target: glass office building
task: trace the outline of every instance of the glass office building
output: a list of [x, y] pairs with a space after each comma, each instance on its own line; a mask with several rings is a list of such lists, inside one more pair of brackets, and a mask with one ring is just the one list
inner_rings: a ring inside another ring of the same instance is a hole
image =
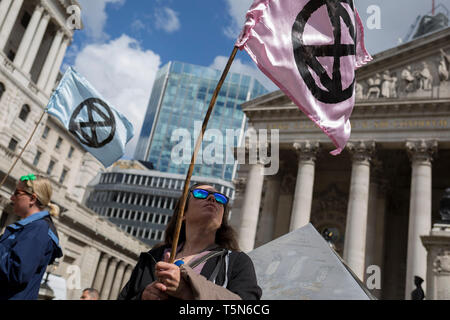
[[[135, 159], [152, 162], [155, 170], [171, 173], [186, 174], [190, 159], [181, 164], [173, 162], [171, 156], [173, 148], [181, 141], [173, 138], [173, 134], [176, 129], [186, 129], [191, 135], [191, 149], [193, 151], [198, 132], [194, 128], [200, 128], [206, 113], [214, 91], [223, 71], [179, 62], [170, 62], [159, 70], [155, 81], [135, 154]], [[241, 108], [241, 104], [268, 92], [257, 80], [247, 75], [235, 73], [229, 73], [218, 96], [216, 104], [208, 125], [207, 129], [219, 129], [223, 138], [220, 142], [211, 138], [211, 142], [203, 144], [203, 150], [211, 143], [215, 143], [221, 148], [224, 159], [230, 145], [225, 142], [226, 133], [232, 130], [237, 133], [233, 137], [233, 147], [238, 146], [240, 138], [246, 127], [246, 118]], [[236, 169], [237, 163], [227, 164], [223, 161], [219, 163], [196, 165], [193, 175], [211, 177], [232, 181]]]

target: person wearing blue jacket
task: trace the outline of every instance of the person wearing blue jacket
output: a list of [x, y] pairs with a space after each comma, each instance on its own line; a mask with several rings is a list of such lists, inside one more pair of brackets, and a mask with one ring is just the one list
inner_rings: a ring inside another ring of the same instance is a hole
[[8, 226], [0, 239], [0, 300], [37, 300], [41, 282], [48, 265], [53, 263], [56, 258], [63, 257], [56, 229], [51, 217], [59, 215], [59, 207], [51, 203], [52, 189], [49, 180], [43, 177], [32, 174], [21, 177], [11, 198], [15, 214], [19, 216], [20, 220]]

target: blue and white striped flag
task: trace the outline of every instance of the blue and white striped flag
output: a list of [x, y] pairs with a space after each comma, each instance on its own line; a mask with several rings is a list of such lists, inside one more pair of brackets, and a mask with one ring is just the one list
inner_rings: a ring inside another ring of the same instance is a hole
[[47, 107], [48, 113], [54, 116], [61, 121], [66, 128], [74, 135], [84, 148], [100, 161], [106, 167], [108, 167], [123, 156], [126, 144], [134, 136], [134, 129], [132, 125], [126, 117], [112, 107], [97, 91], [89, 82], [72, 68], [70, 66], [65, 73], [54, 93], [51, 97]]

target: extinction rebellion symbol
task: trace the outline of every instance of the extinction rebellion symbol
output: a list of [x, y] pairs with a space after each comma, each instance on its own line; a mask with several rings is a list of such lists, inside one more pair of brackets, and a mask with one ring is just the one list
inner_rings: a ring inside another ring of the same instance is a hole
[[92, 148], [101, 148], [113, 140], [115, 134], [116, 128], [115, 118], [109, 106], [103, 101], [97, 98], [89, 98], [81, 103], [74, 111], [71, 117], [69, 125], [69, 131], [78, 138], [81, 143]]
[[[330, 104], [334, 104], [342, 102], [350, 98], [353, 94], [355, 78], [349, 87], [343, 90], [341, 70], [341, 57], [355, 55], [356, 50], [355, 46], [356, 40], [355, 28], [348, 12], [341, 3], [346, 3], [354, 11], [353, 0], [311, 0], [305, 6], [301, 12], [297, 16], [292, 29], [292, 38], [295, 60], [301, 76], [312, 93], [319, 101]], [[324, 5], [326, 6], [333, 30], [334, 40], [334, 44], [326, 45], [308, 45], [304, 43], [303, 35], [306, 27], [312, 15]], [[333, 57], [332, 77], [330, 78], [322, 64], [319, 62], [318, 57]], [[342, 44], [341, 18], [348, 28], [353, 44]], [[322, 88], [317, 84], [309, 68], [316, 74], [322, 85]]]

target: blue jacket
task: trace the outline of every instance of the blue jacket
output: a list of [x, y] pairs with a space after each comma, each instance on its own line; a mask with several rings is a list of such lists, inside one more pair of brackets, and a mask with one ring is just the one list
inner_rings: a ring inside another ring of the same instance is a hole
[[26, 300], [37, 299], [41, 282], [48, 265], [54, 262], [55, 258], [62, 257], [62, 251], [60, 247], [56, 229], [47, 211], [43, 211], [34, 214], [7, 227], [5, 232], [0, 238], [0, 300]]

